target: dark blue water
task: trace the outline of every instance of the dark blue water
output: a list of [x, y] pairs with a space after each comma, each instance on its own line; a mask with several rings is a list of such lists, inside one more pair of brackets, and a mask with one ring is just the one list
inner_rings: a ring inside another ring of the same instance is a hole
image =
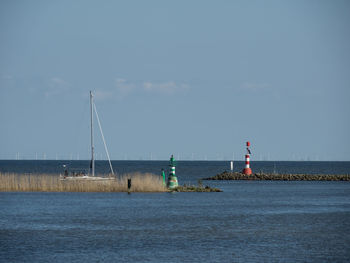
[[[135, 193], [129, 195], [125, 193], [0, 193], [0, 262], [7, 262], [197, 262], [350, 262], [350, 182], [326, 182], [220, 181], [211, 181], [206, 183], [220, 188], [225, 192], [219, 193], [155, 193], [151, 194]], [[229, 165], [221, 162], [180, 162], [177, 171], [180, 183], [187, 181], [196, 182], [197, 178], [210, 176]], [[159, 172], [158, 163], [166, 166], [167, 162], [119, 162], [124, 172], [137, 171]], [[24, 165], [22, 163], [11, 170], [21, 171], [25, 167], [35, 166], [38, 172], [55, 172], [51, 162]], [[277, 163], [277, 169], [306, 169], [302, 163], [293, 163]], [[332, 170], [333, 164], [318, 167], [313, 162], [304, 164], [317, 172]], [[8, 171], [9, 167], [1, 164], [1, 171]], [[270, 163], [265, 163], [261, 167], [269, 168]], [[348, 169], [345, 162], [344, 172]]]

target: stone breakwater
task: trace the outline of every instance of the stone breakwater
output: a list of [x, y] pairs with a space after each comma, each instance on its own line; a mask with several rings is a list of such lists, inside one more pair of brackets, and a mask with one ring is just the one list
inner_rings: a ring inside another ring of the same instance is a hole
[[246, 175], [241, 173], [235, 172], [229, 172], [225, 171], [212, 177], [207, 178], [203, 178], [203, 180], [269, 180], [292, 181], [350, 181], [350, 175], [337, 175], [315, 174], [277, 174], [257, 173], [250, 175]]
[[170, 191], [171, 192], [223, 192], [220, 189], [207, 186], [203, 187], [203, 186], [196, 187], [198, 186], [189, 186], [183, 185], [185, 186], [179, 186], [176, 188]]

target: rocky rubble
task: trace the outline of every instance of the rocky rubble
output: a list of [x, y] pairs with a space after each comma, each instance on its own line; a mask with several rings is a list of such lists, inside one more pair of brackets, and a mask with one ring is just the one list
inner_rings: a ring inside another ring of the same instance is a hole
[[235, 172], [229, 172], [225, 171], [212, 177], [207, 178], [203, 178], [203, 180], [271, 180], [294, 181], [350, 181], [350, 175], [341, 175], [319, 174], [275, 174], [259, 173], [255, 173], [251, 175], [246, 175], [241, 173]]

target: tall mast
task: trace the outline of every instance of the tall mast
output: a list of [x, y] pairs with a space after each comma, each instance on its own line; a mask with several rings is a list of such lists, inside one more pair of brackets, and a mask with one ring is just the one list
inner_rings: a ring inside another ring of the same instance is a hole
[[93, 104], [93, 106], [96, 116], [97, 122], [99, 126], [100, 131], [104, 145], [106, 153], [106, 154], [108, 158], [109, 163], [112, 175], [114, 175], [114, 173], [110, 158], [109, 154], [105, 140], [103, 133], [102, 128], [97, 110], [95, 104]]
[[96, 175], [95, 174], [95, 170], [94, 155], [94, 146], [93, 129], [93, 95], [91, 90], [90, 93], [90, 106], [91, 124], [91, 164], [92, 176]]

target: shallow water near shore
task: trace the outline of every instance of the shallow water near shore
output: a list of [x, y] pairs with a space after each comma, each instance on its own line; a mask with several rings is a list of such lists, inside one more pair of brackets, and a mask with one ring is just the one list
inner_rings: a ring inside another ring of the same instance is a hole
[[[133, 193], [129, 195], [125, 193], [0, 193], [0, 262], [46, 262], [50, 261], [85, 262], [111, 261], [124, 262], [348, 262], [350, 258], [350, 182], [302, 182], [298, 181], [284, 182], [262, 181], [203, 181], [203, 183], [222, 189], [223, 193]], [[187, 163], [187, 168], [176, 169], [180, 183], [187, 181], [196, 183], [198, 179], [223, 168], [224, 164], [211, 163], [204, 168], [202, 162]], [[151, 169], [151, 166], [131, 162], [124, 164], [125, 170], [140, 169]]]

